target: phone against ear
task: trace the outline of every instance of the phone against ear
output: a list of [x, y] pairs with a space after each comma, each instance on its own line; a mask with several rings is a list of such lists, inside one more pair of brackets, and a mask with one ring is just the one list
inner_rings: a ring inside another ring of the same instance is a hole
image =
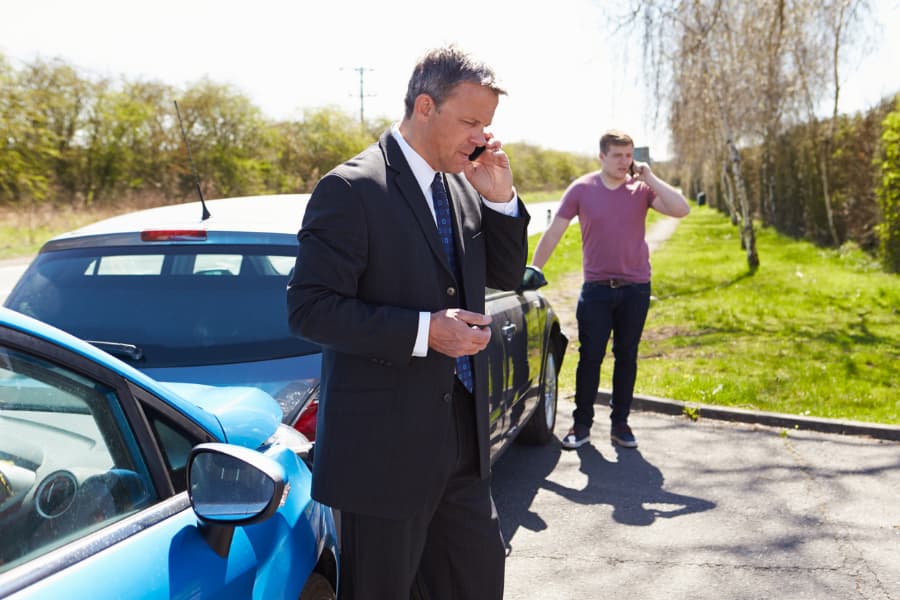
[[472, 161], [476, 160], [484, 151], [485, 150], [485, 146], [480, 146], [475, 148], [475, 149], [468, 157], [469, 160]]
[[630, 165], [628, 170], [630, 175], [633, 177], [635, 176], [635, 166], [633, 161]]

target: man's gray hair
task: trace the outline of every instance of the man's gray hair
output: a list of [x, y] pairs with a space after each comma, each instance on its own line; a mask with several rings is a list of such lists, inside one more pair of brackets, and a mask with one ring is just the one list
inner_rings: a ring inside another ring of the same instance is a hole
[[498, 95], [505, 95], [506, 91], [501, 88], [493, 69], [483, 62], [474, 58], [454, 45], [431, 49], [418, 60], [409, 82], [405, 100], [405, 119], [412, 117], [415, 100], [420, 94], [429, 94], [438, 109], [457, 85], [466, 82], [474, 83], [489, 89]]

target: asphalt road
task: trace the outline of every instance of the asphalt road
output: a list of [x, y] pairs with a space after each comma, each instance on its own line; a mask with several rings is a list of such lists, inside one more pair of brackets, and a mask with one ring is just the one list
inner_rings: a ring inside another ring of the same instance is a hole
[[[563, 450], [557, 440], [545, 447], [513, 446], [495, 465], [493, 490], [508, 550], [505, 600], [638, 599], [642, 600], [707, 599], [900, 599], [900, 443], [872, 438], [701, 419], [695, 423], [684, 417], [641, 411], [632, 413], [631, 423], [641, 446], [634, 451], [613, 447], [608, 440], [607, 407], [599, 405], [592, 443], [574, 451]], [[572, 402], [561, 398], [556, 437], [562, 437], [570, 425]]]
[[12, 289], [16, 282], [27, 267], [31, 260], [31, 257], [23, 258], [0, 260], [0, 305]]

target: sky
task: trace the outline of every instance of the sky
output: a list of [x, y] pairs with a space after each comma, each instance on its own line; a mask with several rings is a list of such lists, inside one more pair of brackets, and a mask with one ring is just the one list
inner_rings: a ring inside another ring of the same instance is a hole
[[[607, 8], [624, 4], [607, 0], [463, 0], [437, 4], [416, 0], [154, 0], [0, 0], [0, 50], [16, 68], [34, 60], [60, 58], [88, 76], [157, 81], [183, 88], [206, 77], [215, 82], [234, 86], [272, 119], [301, 118], [304, 110], [332, 105], [359, 117], [361, 69], [364, 117], [400, 119], [408, 79], [417, 58], [428, 48], [453, 42], [492, 65], [508, 93], [500, 102], [490, 131], [503, 142], [527, 142], [546, 148], [596, 156], [598, 136], [610, 127], [625, 130], [657, 160], [670, 156], [664, 119], [653, 119], [656, 101], [647, 94], [642, 77], [642, 59], [637, 39], [609, 33]], [[841, 111], [864, 110], [900, 88], [900, 0], [874, 0], [873, 30], [881, 44], [844, 68]]]

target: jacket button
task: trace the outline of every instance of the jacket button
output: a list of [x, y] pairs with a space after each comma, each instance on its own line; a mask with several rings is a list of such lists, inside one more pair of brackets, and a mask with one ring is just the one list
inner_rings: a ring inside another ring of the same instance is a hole
[[443, 401], [447, 403], [448, 403], [451, 401], [452, 397], [451, 393], [445, 393], [443, 396]]
[[449, 286], [446, 290], [447, 295], [449, 296], [453, 296], [456, 294], [456, 290], [453, 286]]

